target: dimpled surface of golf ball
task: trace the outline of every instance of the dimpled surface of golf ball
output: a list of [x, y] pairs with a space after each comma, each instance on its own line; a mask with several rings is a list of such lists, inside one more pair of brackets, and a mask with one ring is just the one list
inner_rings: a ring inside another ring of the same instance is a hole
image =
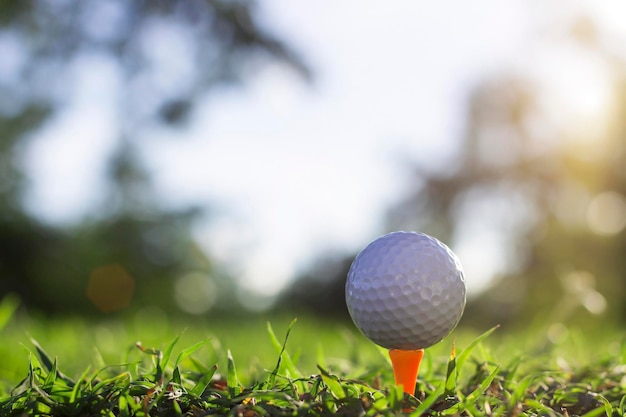
[[413, 350], [429, 347], [440, 341], [456, 327], [463, 313], [466, 298], [465, 279], [461, 264], [455, 254], [445, 245], [436, 239], [423, 233], [409, 232], [395, 232], [380, 237], [370, 243], [357, 255], [350, 268], [346, 284], [346, 300], [349, 312], [354, 322], [361, 332], [378, 345], [391, 349]]

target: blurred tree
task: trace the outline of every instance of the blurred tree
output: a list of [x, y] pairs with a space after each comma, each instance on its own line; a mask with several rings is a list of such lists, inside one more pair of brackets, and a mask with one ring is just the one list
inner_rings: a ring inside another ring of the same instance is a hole
[[[390, 212], [388, 229], [410, 229], [427, 231], [457, 246], [474, 247], [466, 253], [476, 254], [482, 262], [497, 262], [499, 266], [487, 291], [478, 298], [470, 299], [464, 320], [466, 324], [486, 325], [512, 322], [526, 326], [533, 318], [545, 323], [587, 321], [599, 316], [622, 322], [626, 319], [624, 283], [626, 276], [623, 257], [626, 247], [626, 139], [626, 122], [622, 116], [626, 109], [626, 69], [623, 58], [609, 53], [593, 25], [584, 17], [567, 25], [566, 36], [551, 46], [552, 51], [570, 48], [579, 66], [594, 68], [582, 72], [582, 76], [563, 79], [572, 66], [549, 62], [561, 71], [539, 76], [521, 72], [483, 82], [471, 94], [465, 135], [453, 164], [447, 164], [445, 170], [425, 171], [418, 166], [414, 168], [416, 189]], [[493, 244], [483, 246], [486, 240]]]
[[[413, 176], [413, 187], [403, 200], [389, 210], [385, 230], [414, 230], [427, 232], [478, 260], [462, 258], [463, 263], [472, 263], [472, 271], [482, 270], [490, 279], [489, 287], [478, 297], [470, 298], [462, 323], [485, 328], [498, 323], [528, 324], [533, 319], [547, 323], [592, 322], [596, 317], [623, 322], [626, 318], [626, 181], [626, 70], [623, 57], [616, 54], [590, 21], [584, 17], [551, 26], [552, 32], [542, 35], [540, 43], [544, 61], [482, 81], [470, 92], [464, 130], [453, 156], [437, 165], [409, 160], [407, 164]], [[336, 268], [332, 278], [318, 267], [298, 280], [279, 302], [305, 305], [315, 303], [314, 309], [344, 315], [346, 303], [334, 293], [342, 293], [350, 256], [342, 268]], [[477, 277], [467, 275], [470, 282]], [[309, 298], [308, 292], [319, 294]], [[331, 257], [329, 265], [337, 263]], [[329, 306], [327, 300], [337, 300]]]
[[[240, 83], [264, 62], [278, 62], [290, 67], [305, 79], [310, 79], [309, 69], [291, 48], [263, 29], [255, 13], [255, 4], [250, 1], [193, 0], [181, 2], [129, 0], [106, 0], [62, 1], [43, 0], [39, 1], [5, 1], [0, 3], [0, 217], [0, 297], [9, 292], [19, 293], [26, 305], [48, 312], [96, 312], [84, 294], [96, 269], [118, 263], [122, 268], [100, 269], [130, 276], [135, 281], [129, 287], [114, 276], [107, 277], [111, 291], [133, 291], [135, 305], [153, 304], [170, 309], [175, 308], [172, 296], [174, 279], [194, 271], [204, 271], [220, 284], [223, 298], [233, 291], [232, 285], [196, 246], [191, 235], [191, 225], [201, 212], [196, 208], [173, 210], [162, 205], [151, 187], [150, 175], [142, 168], [137, 140], [154, 127], [180, 127], [186, 124], [195, 104], [209, 95], [217, 85]], [[22, 158], [24, 151], [50, 121], [71, 110], [81, 87], [77, 76], [81, 71], [105, 73], [114, 91], [107, 91], [114, 101], [113, 129], [119, 140], [114, 154], [101, 156], [109, 161], [109, 186], [98, 212], [73, 225], [61, 227], [46, 224], [24, 209], [24, 195], [27, 185]]]

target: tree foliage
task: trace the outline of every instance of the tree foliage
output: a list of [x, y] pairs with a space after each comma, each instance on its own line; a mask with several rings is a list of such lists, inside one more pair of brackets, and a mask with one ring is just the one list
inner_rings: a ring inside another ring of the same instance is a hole
[[[595, 94], [598, 81], [607, 82], [609, 93], [597, 109], [567, 110], [580, 108], [580, 102], [559, 101], [559, 91], [554, 87], [566, 73], [557, 73], [546, 79], [526, 70], [509, 70], [482, 80], [470, 91], [464, 128], [453, 157], [436, 166], [410, 161], [412, 187], [401, 201], [389, 210], [385, 230], [416, 230], [431, 234], [455, 248], [464, 247], [464, 253], [477, 256], [485, 264], [497, 264], [497, 270], [488, 270], [490, 285], [485, 292], [469, 300], [463, 323], [483, 327], [500, 323], [528, 324], [534, 320], [545, 323], [568, 323], [592, 321], [599, 317], [623, 322], [626, 318], [624, 291], [626, 239], [626, 122], [622, 115], [626, 110], [626, 69], [624, 59], [607, 49], [602, 36], [584, 17], [565, 26], [565, 35], [551, 51], [567, 48], [576, 51], [577, 65], [598, 64], [606, 78], [597, 80], [592, 71], [582, 77], [582, 87], [577, 83], [567, 84], [566, 98], [574, 89], [589, 87], [573, 95], [583, 101]], [[316, 298], [326, 300], [338, 287], [327, 282], [346, 282], [344, 267], [330, 280], [323, 276], [305, 276], [303, 281], [325, 295]], [[286, 297], [293, 303], [298, 292], [292, 289]], [[335, 310], [339, 315], [346, 307], [341, 302]], [[476, 278], [467, 267], [469, 283]], [[462, 263], [475, 261], [461, 256]], [[562, 72], [574, 69], [561, 65]]]
[[[119, 264], [135, 280], [134, 305], [156, 305], [173, 310], [172, 287], [174, 279], [191, 271], [201, 271], [221, 283], [222, 291], [231, 291], [232, 284], [194, 243], [190, 233], [194, 221], [205, 213], [194, 207], [173, 210], [163, 206], [152, 188], [149, 172], [142, 166], [139, 150], [146, 131], [155, 127], [177, 128], [185, 125], [195, 105], [210, 96], [216, 86], [241, 84], [260, 64], [275, 62], [289, 66], [307, 80], [310, 76], [308, 68], [295, 52], [261, 25], [253, 2], [245, 1], [195, 0], [180, 2], [135, 0], [35, 1], [3, 1], [0, 5], [0, 50], [4, 50], [0, 71], [0, 287], [0, 298], [7, 293], [17, 293], [29, 307], [49, 312], [96, 312], [84, 294], [93, 271], [104, 265]], [[59, 116], [72, 110], [81, 87], [77, 75], [81, 71], [106, 73], [114, 91], [108, 91], [117, 146], [111, 155], [102, 155], [108, 162], [108, 184], [99, 209], [69, 227], [46, 224], [24, 209], [24, 194], [29, 184], [22, 159], [25, 148]], [[124, 290], [113, 286], [112, 292]]]
[[[455, 169], [428, 174], [415, 168], [417, 189], [390, 213], [390, 227], [426, 229], [446, 237], [453, 243], [464, 237], [469, 244], [482, 245], [481, 233], [494, 233], [500, 236], [500, 247], [484, 247], [504, 256], [504, 264], [487, 292], [469, 304], [467, 315], [470, 322], [483, 324], [513, 321], [526, 324], [534, 317], [543, 322], [581, 322], [598, 315], [624, 321], [624, 263], [622, 254], [626, 248], [626, 178], [623, 173], [626, 162], [625, 124], [622, 115], [626, 109], [626, 70], [623, 59], [607, 53], [592, 25], [584, 20], [573, 22], [567, 46], [579, 49], [581, 65], [587, 60], [598, 60], [607, 71], [612, 93], [602, 104], [600, 121], [584, 113], [567, 112], [567, 106], [576, 107], [580, 103], [564, 103], [563, 108], [556, 108], [555, 90], [545, 88], [544, 81], [523, 73], [506, 74], [482, 83], [471, 93], [465, 136], [455, 161]], [[581, 24], [588, 28], [583, 38], [576, 30]], [[583, 91], [578, 97], [585, 99], [595, 91]], [[595, 86], [594, 80], [584, 79], [585, 84]]]

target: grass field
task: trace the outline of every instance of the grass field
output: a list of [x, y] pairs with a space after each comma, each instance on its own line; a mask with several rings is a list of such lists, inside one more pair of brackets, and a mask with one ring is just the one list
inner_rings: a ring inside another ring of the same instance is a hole
[[576, 330], [557, 325], [514, 333], [505, 328], [485, 329], [482, 335], [461, 327], [441, 343], [428, 350], [421, 368], [415, 396], [407, 396], [394, 386], [391, 369], [386, 354], [358, 333], [350, 323], [325, 322], [311, 317], [300, 317], [294, 325], [291, 317], [218, 318], [184, 322], [169, 320], [157, 310], [146, 310], [123, 321], [89, 323], [79, 320], [44, 320], [39, 318], [9, 317], [10, 307], [6, 301], [0, 309], [0, 416], [45, 415], [83, 416], [87, 415], [130, 416], [225, 415], [251, 417], [266, 415], [342, 415], [346, 416], [377, 415], [544, 415], [625, 416], [626, 409], [626, 351], [624, 336], [613, 329]]

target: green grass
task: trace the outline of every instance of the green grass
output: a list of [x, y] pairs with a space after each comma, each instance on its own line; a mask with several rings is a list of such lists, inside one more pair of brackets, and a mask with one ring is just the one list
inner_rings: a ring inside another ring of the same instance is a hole
[[330, 323], [304, 317], [293, 323], [289, 318], [272, 317], [270, 325], [263, 317], [252, 319], [227, 319], [180, 323], [170, 321], [157, 311], [145, 311], [132, 319], [121, 322], [89, 323], [82, 321], [56, 321], [28, 318], [7, 318], [2, 325], [2, 315], [12, 315], [13, 308], [5, 301], [0, 306], [0, 416], [88, 416], [193, 416], [224, 415], [249, 417], [264, 416], [342, 416], [409, 415], [533, 416], [538, 415], [625, 416], [626, 411], [626, 351], [623, 335], [603, 329], [583, 332], [571, 329], [563, 336], [548, 341], [546, 329], [537, 328], [523, 333], [510, 333], [505, 329], [491, 329], [480, 335], [461, 329], [439, 344], [428, 350], [421, 368], [415, 396], [405, 395], [395, 387], [386, 353], [358, 334], [350, 324]]

